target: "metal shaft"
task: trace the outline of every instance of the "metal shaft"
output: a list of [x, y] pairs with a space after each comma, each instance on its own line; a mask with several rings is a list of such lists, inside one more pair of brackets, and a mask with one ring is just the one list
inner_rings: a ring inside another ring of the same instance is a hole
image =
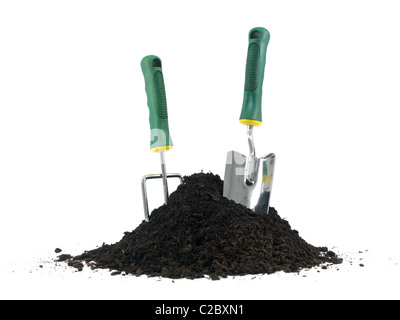
[[160, 152], [161, 170], [163, 183], [164, 197], [164, 203], [167, 204], [168, 202], [169, 195], [168, 191], [167, 176], [166, 166], [164, 152]]
[[254, 126], [250, 125], [248, 126], [247, 127], [248, 142], [249, 146], [250, 152], [249, 156], [255, 158], [256, 154], [255, 153], [255, 145], [253, 137], [253, 127]]
[[253, 138], [253, 125], [252, 127], [251, 125], [247, 127], [247, 134], [248, 138], [249, 150], [250, 150], [249, 155], [247, 158], [245, 172], [245, 181], [247, 185], [251, 185], [255, 184], [256, 180], [256, 176], [258, 171], [258, 164], [256, 156], [254, 139]]

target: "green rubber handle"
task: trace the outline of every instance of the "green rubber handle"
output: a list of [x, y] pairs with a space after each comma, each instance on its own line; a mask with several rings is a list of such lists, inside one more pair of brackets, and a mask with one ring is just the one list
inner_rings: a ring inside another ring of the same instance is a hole
[[147, 96], [147, 103], [149, 110], [149, 119], [151, 131], [151, 135], [150, 150], [156, 152], [163, 152], [172, 148], [173, 146], [169, 131], [168, 118], [167, 105], [164, 81], [161, 59], [158, 56], [150, 55], [143, 58], [141, 62], [141, 67], [145, 81], [145, 89]]
[[249, 43], [247, 56], [245, 80], [244, 95], [243, 104], [240, 117], [241, 124], [257, 126], [261, 125], [262, 121], [262, 113], [261, 109], [262, 97], [262, 90], [266, 57], [266, 52], [270, 37], [269, 31], [264, 28], [258, 27], [249, 31]]

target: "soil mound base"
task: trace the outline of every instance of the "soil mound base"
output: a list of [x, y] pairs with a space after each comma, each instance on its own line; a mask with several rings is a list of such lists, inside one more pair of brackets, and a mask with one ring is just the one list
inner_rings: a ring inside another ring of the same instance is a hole
[[271, 207], [268, 213], [256, 213], [222, 196], [223, 182], [218, 175], [210, 173], [199, 173], [184, 177], [184, 182], [171, 194], [168, 205], [164, 205], [152, 212], [149, 222], [142, 222], [133, 232], [126, 232], [123, 238], [117, 243], [103, 246], [67, 260], [72, 267], [79, 262], [86, 262], [93, 268], [105, 268], [136, 275], [161, 276], [171, 278], [198, 278], [208, 275], [217, 280], [220, 276], [272, 273], [279, 271], [292, 272], [326, 263], [342, 263], [336, 254], [326, 248], [315, 247], [302, 239], [297, 231], [292, 229], [287, 221], [280, 218], [276, 210]]

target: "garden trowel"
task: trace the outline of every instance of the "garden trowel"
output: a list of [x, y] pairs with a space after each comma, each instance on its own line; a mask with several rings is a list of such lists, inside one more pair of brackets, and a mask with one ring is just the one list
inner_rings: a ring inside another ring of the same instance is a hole
[[[249, 43], [247, 56], [243, 104], [239, 122], [247, 126], [247, 132], [249, 148], [249, 155], [247, 156], [235, 151], [228, 151], [225, 172], [223, 195], [228, 198], [257, 212], [268, 212], [275, 162], [275, 154], [271, 153], [259, 158], [256, 157], [255, 146], [253, 136], [253, 128], [262, 124], [262, 113], [261, 109], [262, 101], [262, 89], [266, 57], [266, 52], [270, 37], [269, 31], [263, 28], [258, 27], [249, 31]], [[253, 192], [257, 185], [257, 183], [261, 184], [259, 193]]]
[[179, 173], [171, 174], [167, 174], [166, 167], [165, 157], [164, 153], [172, 148], [173, 146], [169, 131], [167, 105], [162, 65], [160, 58], [154, 55], [150, 55], [143, 58], [141, 62], [141, 67], [145, 81], [145, 89], [147, 96], [147, 102], [149, 110], [149, 117], [151, 132], [151, 138], [150, 147], [151, 151], [160, 154], [161, 166], [161, 174], [149, 174], [142, 177], [142, 192], [145, 220], [149, 222], [149, 216], [148, 197], [146, 187], [146, 181], [149, 179], [154, 179], [159, 178], [163, 180], [164, 203], [167, 204], [169, 196], [168, 187], [168, 178], [178, 178], [182, 181], [182, 177]]

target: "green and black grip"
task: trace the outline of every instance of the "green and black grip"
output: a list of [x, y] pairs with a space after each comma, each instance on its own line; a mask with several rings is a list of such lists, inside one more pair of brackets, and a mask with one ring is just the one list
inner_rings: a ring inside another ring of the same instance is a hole
[[147, 103], [149, 110], [149, 119], [151, 131], [151, 137], [150, 150], [156, 152], [163, 152], [172, 148], [173, 146], [169, 131], [167, 105], [164, 80], [162, 69], [162, 63], [159, 57], [152, 55], [148, 55], [141, 60], [141, 67], [145, 81], [145, 89], [147, 96]]
[[240, 123], [247, 125], [258, 126], [262, 124], [262, 111], [261, 107], [262, 103], [262, 90], [264, 75], [267, 48], [270, 38], [270, 32], [264, 28], [258, 27], [249, 31], [249, 43], [247, 56], [245, 80], [243, 104], [240, 117]]

